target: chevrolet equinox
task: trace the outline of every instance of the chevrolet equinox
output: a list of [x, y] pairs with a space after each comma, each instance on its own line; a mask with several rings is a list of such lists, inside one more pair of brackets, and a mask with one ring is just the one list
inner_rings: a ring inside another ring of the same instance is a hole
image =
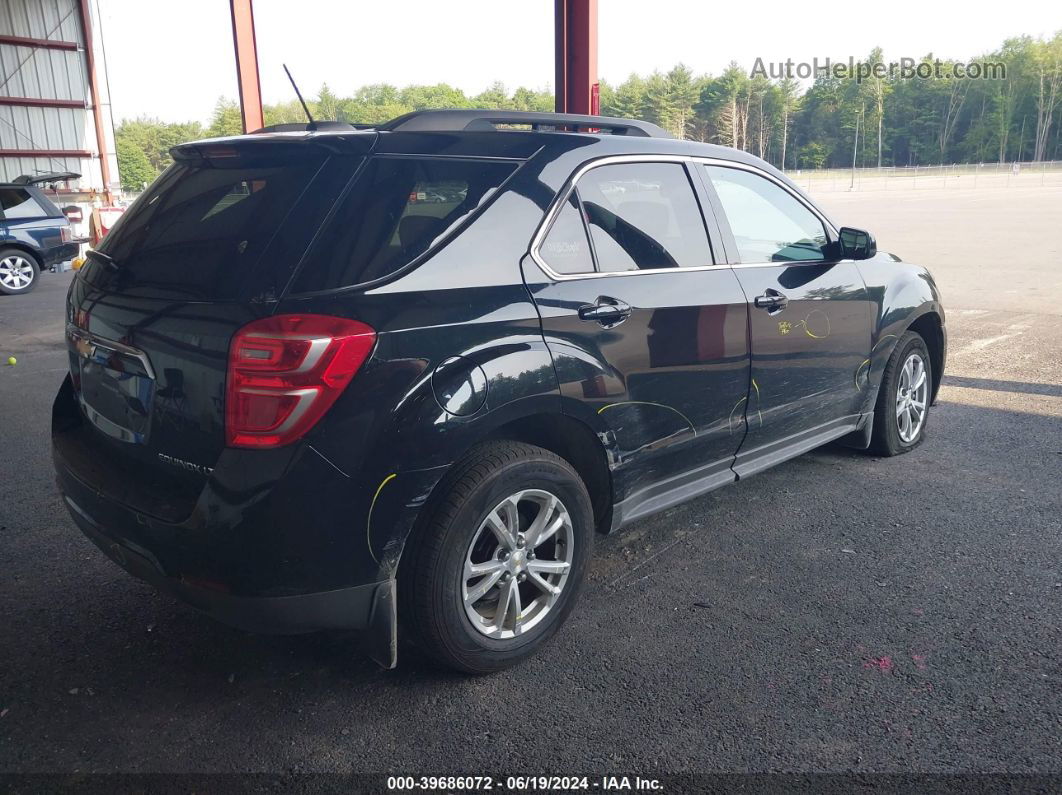
[[885, 457], [907, 452], [921, 443], [946, 358], [944, 311], [928, 270], [879, 251], [869, 232], [837, 226], [781, 172], [743, 151], [672, 138], [654, 124], [613, 118], [471, 110], [415, 112], [370, 129], [319, 122], [179, 145], [172, 164], [131, 207], [71, 283], [65, 312], [70, 370], [53, 405], [53, 448], [59, 488], [77, 526], [118, 565], [221, 620], [257, 632], [358, 629], [369, 654], [386, 667], [396, 663], [399, 631], [446, 665], [472, 673], [491, 672], [529, 657], [555, 633], [574, 607], [598, 531], [604, 534], [835, 440]]

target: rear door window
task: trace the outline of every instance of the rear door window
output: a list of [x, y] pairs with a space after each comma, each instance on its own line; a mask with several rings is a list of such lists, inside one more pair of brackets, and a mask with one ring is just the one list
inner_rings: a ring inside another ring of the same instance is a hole
[[13, 220], [45, 217], [49, 215], [25, 188], [0, 188], [0, 209], [5, 220]]
[[507, 162], [417, 157], [395, 157], [377, 156], [369, 160], [315, 243], [306, 261], [296, 277], [292, 292], [301, 293], [335, 289], [374, 281], [389, 276], [413, 261], [449, 235], [490, 198], [515, 169], [516, 163]]
[[578, 180], [578, 191], [589, 226], [599, 272], [611, 272], [711, 265], [713, 261], [706, 230], [695, 195], [684, 166], [678, 163], [626, 163], [601, 166], [590, 170]]

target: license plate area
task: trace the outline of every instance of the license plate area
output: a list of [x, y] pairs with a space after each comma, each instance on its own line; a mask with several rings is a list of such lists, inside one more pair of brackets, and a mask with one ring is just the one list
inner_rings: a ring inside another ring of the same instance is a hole
[[155, 385], [154, 373], [146, 354], [128, 345], [100, 338], [75, 328], [68, 328], [68, 337], [71, 347], [71, 369], [79, 402], [87, 420], [109, 437], [131, 444], [147, 444]]

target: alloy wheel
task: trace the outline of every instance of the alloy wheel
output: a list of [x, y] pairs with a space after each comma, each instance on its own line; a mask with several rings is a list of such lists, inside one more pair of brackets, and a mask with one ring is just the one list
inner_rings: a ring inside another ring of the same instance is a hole
[[564, 589], [572, 565], [574, 549], [574, 534], [570, 513], [557, 496], [544, 490], [527, 489], [508, 496], [490, 511], [477, 530], [466, 552], [462, 582], [462, 599], [467, 617], [477, 630], [488, 637], [501, 640], [516, 637], [540, 623], [556, 604]]
[[896, 419], [899, 436], [906, 443], [911, 443], [916, 440], [924, 423], [928, 402], [928, 382], [925, 361], [919, 353], [913, 352], [906, 359], [900, 372], [896, 395]]
[[9, 289], [16, 290], [22, 290], [29, 286], [35, 276], [32, 264], [24, 257], [17, 255], [10, 255], [0, 260], [0, 284]]

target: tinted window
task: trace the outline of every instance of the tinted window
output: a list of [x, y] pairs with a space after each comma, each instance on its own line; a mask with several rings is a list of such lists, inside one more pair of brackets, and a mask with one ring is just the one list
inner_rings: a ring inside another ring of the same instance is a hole
[[707, 236], [693, 190], [683, 166], [677, 163], [635, 163], [608, 165], [592, 169], [578, 181], [578, 191], [590, 229], [599, 270], [605, 272], [711, 265], [712, 258]]
[[585, 226], [574, 191], [568, 201], [564, 204], [539, 249], [539, 254], [549, 267], [560, 274], [573, 274], [593, 272], [594, 266]]
[[300, 271], [293, 289], [296, 293], [332, 289], [368, 282], [390, 275], [422, 254], [483, 204], [514, 170], [515, 164], [484, 161], [377, 157], [369, 161], [315, 244], [309, 258]]
[[827, 239], [823, 225], [815, 215], [789, 192], [767, 179], [742, 169], [713, 166], [705, 166], [730, 224], [742, 263], [780, 262], [824, 259]]
[[37, 218], [48, 215], [25, 189], [17, 188], [0, 188], [0, 208], [3, 212], [4, 217], [8, 219]]
[[239, 297], [244, 289], [262, 283], [260, 270], [288, 265], [261, 260], [264, 251], [283, 228], [285, 220], [325, 160], [323, 156], [258, 159], [250, 163], [235, 155], [208, 162], [178, 163], [157, 180], [122, 217], [100, 245], [100, 250], [113, 258], [119, 267], [108, 270], [92, 259], [86, 278], [105, 287], [180, 295], [193, 299], [221, 299]]

